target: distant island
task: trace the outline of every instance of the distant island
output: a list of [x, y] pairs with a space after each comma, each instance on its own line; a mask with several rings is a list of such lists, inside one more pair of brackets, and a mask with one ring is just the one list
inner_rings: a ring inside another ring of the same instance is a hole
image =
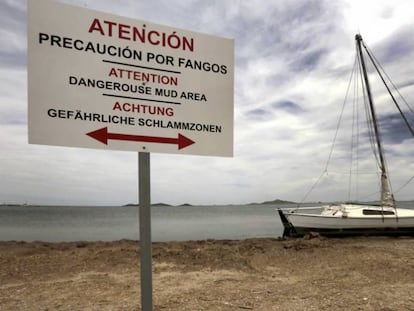
[[270, 201], [265, 201], [261, 203], [252, 203], [249, 205], [268, 205], [273, 204], [271, 205], [276, 204], [297, 204], [297, 203], [292, 201], [288, 201], [277, 199]]
[[[217, 204], [220, 205], [268, 205], [287, 204], [298, 204], [295, 202], [278, 199], [274, 199], [276, 200], [269, 201], [265, 201], [261, 203], [253, 202], [255, 203], [241, 204]], [[185, 203], [178, 205], [172, 205], [164, 203], [154, 203], [150, 205], [153, 206], [166, 206], [164, 207], [172, 206], [185, 207], [189, 207], [194, 206], [194, 205], [189, 203]], [[129, 203], [122, 206], [139, 206], [139, 204], [133, 203]], [[201, 205], [196, 205], [197, 206], [203, 206]]]

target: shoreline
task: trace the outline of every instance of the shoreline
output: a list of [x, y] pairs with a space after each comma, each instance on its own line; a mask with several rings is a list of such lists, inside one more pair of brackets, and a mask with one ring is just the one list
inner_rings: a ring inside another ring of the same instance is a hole
[[[353, 237], [337, 239], [316, 238], [312, 239], [291, 239], [285, 240], [266, 238], [239, 240], [210, 240], [175, 242], [154, 242], [152, 247], [153, 269], [153, 292], [154, 310], [357, 310], [409, 310], [414, 308], [414, 237]], [[12, 241], [0, 242], [0, 310], [139, 310], [140, 300], [139, 243], [130, 239], [110, 242], [22, 242]]]

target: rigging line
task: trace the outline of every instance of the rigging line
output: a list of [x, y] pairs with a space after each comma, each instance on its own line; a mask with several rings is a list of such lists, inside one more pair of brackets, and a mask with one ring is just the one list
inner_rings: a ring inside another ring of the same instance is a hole
[[362, 49], [361, 44], [362, 38], [360, 35], [356, 35], [356, 39], [358, 51], [360, 55], [362, 68], [363, 69], [364, 77], [365, 82], [368, 96], [370, 109], [372, 116], [373, 126], [375, 134], [376, 143], [380, 160], [381, 178], [381, 201], [386, 204], [394, 205], [394, 201], [390, 192], [389, 186], [388, 182], [387, 171], [384, 161], [385, 154], [382, 145], [378, 124], [377, 117], [371, 91], [366, 67]]
[[318, 184], [325, 173], [326, 175], [331, 158], [338, 133], [345, 107], [350, 87], [355, 70], [356, 72], [357, 64], [357, 57], [359, 56], [356, 56], [351, 73], [344, 101], [342, 107], [336, 130], [327, 162], [324, 169], [319, 177], [316, 181], [311, 187], [305, 195], [297, 206], [298, 207], [300, 207], [305, 201], [309, 195]]
[[[372, 115], [370, 111], [370, 106], [368, 102], [368, 97], [366, 92], [365, 83], [363, 76], [362, 65], [363, 64], [359, 63], [359, 71], [361, 79], [363, 97], [363, 101], [365, 112], [365, 118], [367, 131], [368, 135], [368, 139], [370, 143], [370, 147], [375, 161], [376, 161], [377, 168], [381, 170], [381, 166], [377, 148], [376, 149], [374, 134]], [[378, 183], [381, 179], [381, 175], [380, 175], [378, 170], [377, 170], [373, 173], [377, 176]]]
[[366, 92], [364, 78], [363, 80], [363, 75], [362, 66], [359, 58], [358, 57], [359, 63], [359, 72], [361, 79], [362, 88], [364, 104], [365, 111], [365, 115], [367, 131], [371, 149], [375, 159], [378, 167], [381, 167], [379, 158], [377, 153], [377, 149], [375, 145], [373, 123], [371, 116], [370, 107], [371, 106], [369, 106]]
[[355, 197], [359, 197], [359, 176], [360, 172], [359, 165], [359, 153], [360, 147], [359, 149], [360, 129], [360, 111], [359, 113], [360, 108], [359, 91], [358, 87], [359, 83], [358, 76], [357, 77], [356, 95], [357, 107], [357, 127], [356, 146], [357, 144], [356, 153], [356, 173], [355, 192]]
[[[376, 63], [381, 70], [381, 71], [386, 77], [395, 90], [402, 100], [406, 105], [411, 113], [414, 115], [414, 111], [405, 99], [403, 95], [400, 93], [398, 89], [380, 63], [372, 52], [368, 47], [368, 46], [363, 45], [369, 55], [374, 65], [374, 67]], [[407, 186], [414, 178], [414, 175], [406, 181], [399, 189], [392, 193], [397, 193]], [[384, 80], [380, 74], [377, 68], [376, 69], [377, 71], [384, 83], [384, 84], [387, 88], [387, 89], [391, 96], [392, 96]], [[408, 123], [408, 127], [411, 132], [411, 128]], [[406, 116], [402, 114], [403, 118]], [[399, 108], [400, 113], [402, 113], [400, 109]], [[391, 184], [389, 182], [390, 186], [391, 188]], [[399, 109], [398, 105], [397, 106]]]
[[377, 191], [376, 192], [366, 195], [358, 199], [361, 201], [366, 199], [375, 195], [376, 196], [381, 192]]
[[414, 111], [408, 103], [404, 97], [399, 91], [399, 90], [393, 82], [392, 80], [384, 69], [379, 62], [375, 56], [370, 49], [366, 46], [365, 48], [370, 52], [372, 57], [375, 61], [375, 62], [379, 67], [383, 73], [384, 73], [388, 80], [390, 82], [394, 89], [398, 94], [406, 105], [412, 114], [414, 115]]
[[323, 176], [323, 175], [327, 174], [327, 172], [325, 169], [320, 175], [316, 181], [308, 191], [300, 202], [297, 206], [298, 207], [300, 207], [305, 201], [309, 195], [319, 183]]
[[[364, 98], [364, 105], [366, 117], [366, 123], [369, 141], [372, 154], [376, 163], [377, 168], [381, 168], [380, 160], [379, 158], [377, 149], [375, 145], [374, 131], [372, 123], [371, 114], [369, 110], [370, 108], [365, 94]], [[379, 170], [375, 170], [375, 175], [377, 176], [377, 180], [379, 181], [381, 177], [380, 178]], [[364, 92], [365, 93], [365, 88], [364, 90], [363, 88]]]
[[[398, 109], [400, 113], [400, 114], [413, 137], [414, 137], [414, 132], [407, 119], [395, 99], [387, 84], [377, 66], [370, 52], [364, 42], [362, 42], [365, 49], [369, 57], [377, 72], [384, 84], [394, 103]], [[393, 195], [392, 185], [391, 183], [390, 176], [387, 176], [386, 181], [388, 185], [392, 198], [392, 200], [394, 200]], [[383, 161], [383, 165], [386, 172], [388, 172], [388, 165], [386, 160], [384, 156]]]
[[356, 70], [357, 58], [355, 58], [354, 64], [348, 84], [344, 101], [343, 102], [342, 108], [338, 122], [336, 129], [336, 130], [333, 141], [332, 143], [330, 152], [328, 158], [325, 168], [325, 172], [327, 170], [330, 162], [335, 144], [339, 130], [342, 119], [348, 96], [350, 87], [354, 73]]
[[352, 107], [353, 107], [352, 114], [352, 120], [351, 141], [351, 145], [350, 164], [348, 180], [348, 200], [350, 201], [351, 199], [353, 176], [352, 170], [353, 172], [354, 157], [354, 153], [355, 146], [355, 142], [356, 138], [354, 138], [358, 136], [358, 130], [356, 136], [355, 133], [355, 124], [359, 121], [355, 122], [355, 116], [357, 113], [357, 99], [356, 95], [358, 87], [358, 75], [355, 75], [353, 87], [353, 98]]
[[379, 168], [381, 168], [381, 162], [378, 155], [378, 151], [376, 147], [374, 129], [372, 117], [371, 108], [368, 101], [368, 95], [367, 95], [365, 87], [364, 88], [365, 83], [363, 77], [362, 66], [360, 62], [359, 72], [361, 77], [362, 85], [362, 89], [364, 101], [365, 115], [366, 125], [368, 132], [368, 136], [372, 152]]
[[[376, 145], [378, 148], [378, 152], [380, 160], [381, 178], [381, 200], [382, 204], [390, 205], [395, 207], [395, 203], [390, 187], [389, 179], [387, 175], [387, 170], [385, 162], [385, 154], [382, 145], [378, 123], [373, 101], [366, 67], [361, 45], [365, 46], [365, 44], [361, 44], [362, 38], [359, 34], [354, 38], [356, 38], [358, 51], [361, 57], [361, 64], [363, 68], [364, 78], [366, 84], [370, 107], [371, 111], [374, 130], [375, 131]], [[371, 62], [373, 60], [370, 58]], [[368, 51], [365, 52], [368, 53]]]
[[343, 170], [344, 171], [338, 170], [334, 170], [330, 169], [329, 172], [332, 175], [336, 174], [339, 175], [349, 175], [351, 171], [352, 174], [355, 174], [357, 171], [359, 175], [377, 175], [377, 172], [368, 171], [354, 170]]
[[392, 99], [405, 123], [413, 137], [414, 137], [414, 131], [400, 107], [387, 84], [377, 66], [369, 51], [366, 47], [365, 44], [363, 45], [367, 53], [378, 74], [379, 75]]
[[[359, 89], [360, 83], [363, 84], [362, 74], [359, 71], [360, 75], [356, 74], [354, 80], [354, 87], [353, 110], [353, 115], [351, 143], [351, 165], [349, 171], [348, 199], [350, 202], [353, 194], [357, 199], [359, 196], [359, 176], [363, 174], [359, 168], [359, 141], [361, 133], [360, 132], [360, 99]], [[358, 80], [361, 75], [361, 82]], [[361, 68], [358, 66], [357, 70]]]
[[410, 179], [403, 184], [399, 189], [394, 192], [394, 194], [398, 193], [400, 191], [404, 188], [414, 179], [414, 174]]

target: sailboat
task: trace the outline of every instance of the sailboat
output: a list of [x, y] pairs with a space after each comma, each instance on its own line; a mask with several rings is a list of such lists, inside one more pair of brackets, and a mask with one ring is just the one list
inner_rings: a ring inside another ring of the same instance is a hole
[[377, 204], [354, 202], [339, 203], [322, 205], [313, 209], [317, 211], [312, 213], [305, 208], [285, 209], [277, 209], [284, 228], [283, 236], [302, 236], [308, 233], [313, 232], [327, 236], [360, 235], [414, 235], [414, 209], [398, 207], [392, 193], [383, 145], [369, 80], [364, 55], [364, 50], [387, 89], [405, 122], [412, 136], [414, 136], [414, 131], [395, 99], [379, 69], [379, 64], [364, 42], [359, 33], [355, 37], [356, 45], [356, 62], [361, 74], [361, 81], [364, 91], [364, 95], [367, 99], [366, 110], [373, 134], [373, 149], [376, 154], [380, 185], [380, 198]]

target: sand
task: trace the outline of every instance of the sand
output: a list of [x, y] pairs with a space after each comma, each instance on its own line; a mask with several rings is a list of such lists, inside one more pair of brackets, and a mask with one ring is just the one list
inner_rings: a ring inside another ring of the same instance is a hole
[[[217, 240], [157, 243], [153, 243], [153, 292], [154, 310], [369, 310], [414, 310], [414, 238], [363, 237], [359, 238], [327, 239], [318, 237], [313, 239], [298, 239], [281, 241], [273, 239], [253, 239], [238, 241]], [[112, 242], [73, 242], [69, 243], [19, 242], [0, 242], [0, 310], [140, 310], [139, 242], [123, 240]]]

